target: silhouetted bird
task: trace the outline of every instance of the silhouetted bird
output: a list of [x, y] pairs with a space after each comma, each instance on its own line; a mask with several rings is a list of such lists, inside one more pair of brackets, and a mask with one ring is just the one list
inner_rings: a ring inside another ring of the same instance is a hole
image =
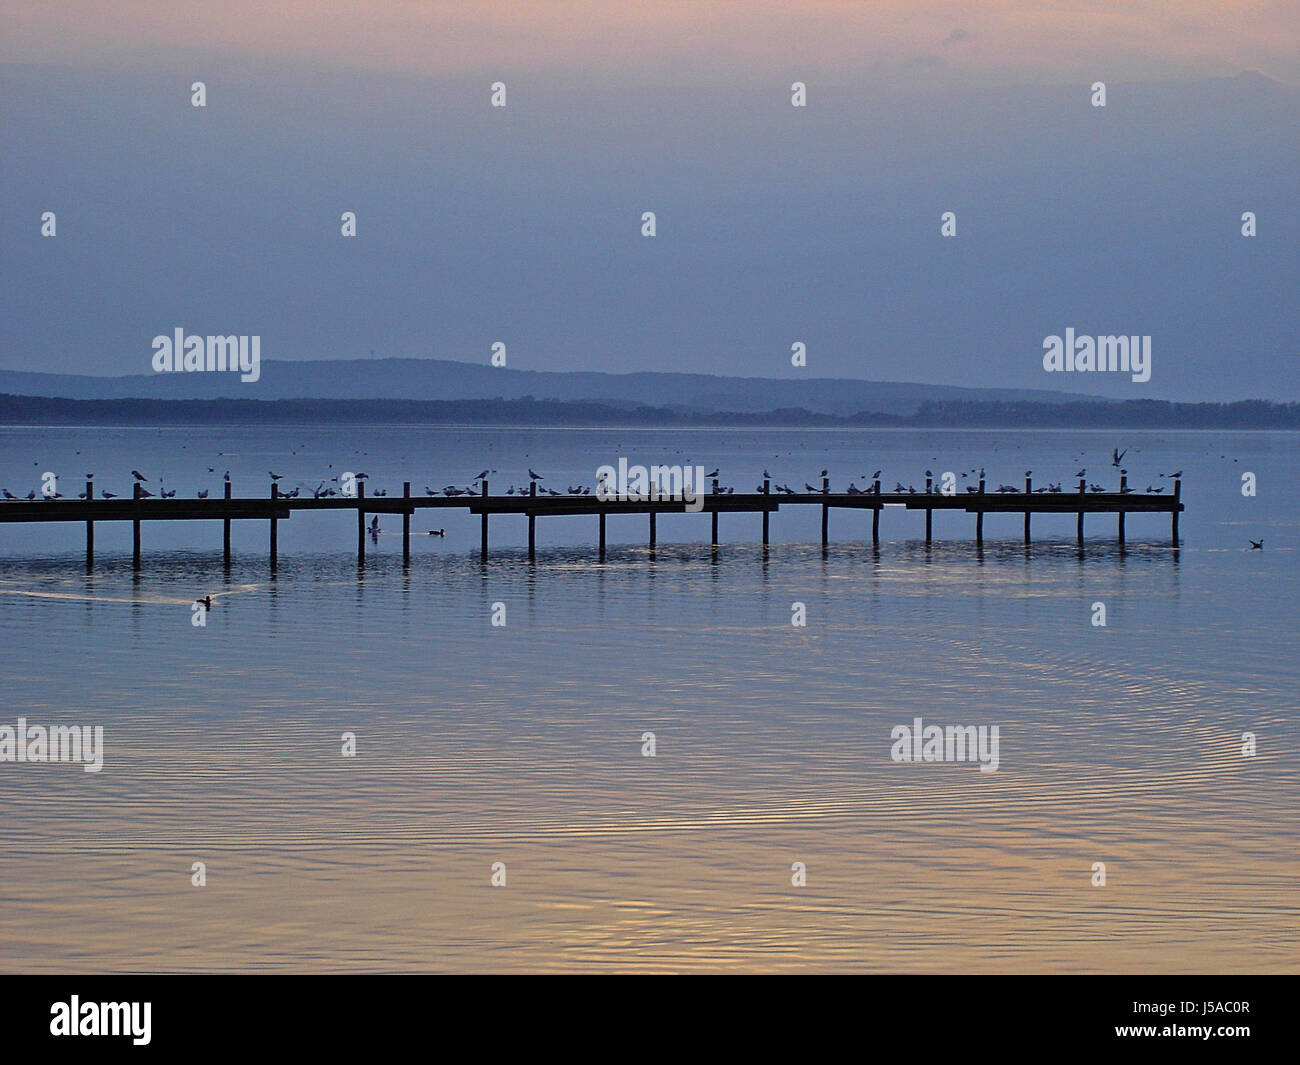
[[202, 499], [208, 498], [209, 493], [209, 489], [205, 489], [197, 491], [197, 498]]
[[210, 610], [212, 606], [212, 602], [211, 595], [207, 595], [194, 601], [198, 604], [202, 604], [206, 610]]
[[137, 470], [132, 470], [132, 475], [136, 481], [143, 482], [147, 482], [149, 478], [147, 478]]
[[1263, 544], [1263, 540], [1262, 538], [1258, 541], [1250, 540], [1250, 550], [1262, 550]]

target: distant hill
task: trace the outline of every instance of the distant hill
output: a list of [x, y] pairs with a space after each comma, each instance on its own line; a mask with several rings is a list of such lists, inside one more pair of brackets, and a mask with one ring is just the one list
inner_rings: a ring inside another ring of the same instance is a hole
[[844, 416], [866, 411], [905, 416], [932, 402], [1097, 402], [1097, 397], [1041, 390], [978, 389], [910, 383], [828, 378], [786, 379], [678, 373], [614, 373], [530, 371], [445, 360], [397, 358], [305, 361], [263, 360], [260, 381], [243, 385], [235, 374], [180, 373], [103, 377], [0, 370], [0, 393], [74, 399], [316, 399], [367, 400], [390, 399], [443, 401], [535, 398], [568, 402], [597, 402], [613, 406], [660, 407], [683, 412], [768, 412], [788, 408]]
[[179, 400], [137, 399], [82, 400], [0, 394], [0, 425], [352, 425], [429, 425], [709, 427], [728, 426], [763, 427], [906, 428], [1026, 428], [1187, 428], [1300, 430], [1300, 403], [1276, 404], [1265, 401], [1242, 401], [1225, 404], [1184, 404], [1154, 401], [1060, 403], [935, 401], [908, 415], [863, 411], [843, 416], [794, 408], [762, 412], [722, 412], [533, 399], [441, 400], [380, 399], [372, 400], [295, 399], [270, 401], [243, 399]]

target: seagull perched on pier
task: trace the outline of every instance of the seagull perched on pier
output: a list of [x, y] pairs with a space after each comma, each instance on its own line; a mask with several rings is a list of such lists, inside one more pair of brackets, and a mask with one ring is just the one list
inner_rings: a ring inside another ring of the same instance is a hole
[[141, 489], [139, 493], [139, 498], [152, 498], [154, 494], [146, 489]]
[[1082, 468], [1074, 474], [1076, 478], [1082, 478], [1086, 477], [1086, 468]]
[[3, 489], [3, 497], [7, 500], [14, 500], [18, 498], [7, 489]]
[[538, 481], [544, 479], [543, 475], [538, 474], [530, 468], [528, 471], [530, 479], [534, 481]]
[[116, 498], [116, 494], [102, 489], [101, 494], [103, 499], [107, 500], [111, 499]]
[[284, 476], [270, 471], [268, 471], [268, 474], [271, 478], [273, 482], [277, 482]]
[[1167, 477], [1173, 479], [1177, 479], [1182, 478], [1183, 472], [1181, 469], [1179, 470], [1167, 475], [1162, 473], [1158, 475], [1163, 478]]
[[208, 498], [209, 493], [209, 489], [205, 489], [197, 491], [197, 498], [202, 499]]

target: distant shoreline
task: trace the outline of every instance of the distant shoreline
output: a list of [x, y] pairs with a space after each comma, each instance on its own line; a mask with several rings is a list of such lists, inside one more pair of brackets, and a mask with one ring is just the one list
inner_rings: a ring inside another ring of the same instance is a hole
[[1066, 429], [1099, 428], [1300, 430], [1300, 403], [1280, 404], [1262, 400], [1225, 403], [1178, 403], [1151, 400], [1051, 403], [1019, 401], [926, 401], [913, 414], [901, 415], [867, 411], [843, 416], [796, 408], [757, 412], [686, 410], [652, 406], [626, 407], [596, 402], [545, 400], [402, 400], [224, 399], [202, 400], [120, 399], [88, 400], [0, 394], [0, 424], [15, 426], [102, 425], [106, 426], [325, 425], [459, 426], [604, 428], [907, 428]]

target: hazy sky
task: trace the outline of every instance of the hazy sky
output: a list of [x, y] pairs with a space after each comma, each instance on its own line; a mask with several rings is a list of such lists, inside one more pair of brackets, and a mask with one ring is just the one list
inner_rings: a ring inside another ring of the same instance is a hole
[[[499, 339], [518, 369], [683, 370], [785, 376], [792, 341], [808, 344], [809, 374], [1179, 398], [1300, 397], [1296, 296], [1300, 19], [1295, 3], [750, 2], [310, 3], [8, 3], [0, 52], [0, 368], [118, 374], [147, 372], [151, 337], [180, 325], [194, 332], [259, 333], [264, 357], [430, 356], [483, 361]], [[1071, 327], [1081, 334], [1151, 334], [1152, 381], [1043, 373], [1042, 339]], [[808, 82], [808, 108], [790, 107], [791, 81]], [[508, 107], [489, 108], [489, 84], [507, 82]], [[939, 237], [941, 212], [957, 212], [958, 236]], [[208, 107], [190, 107], [191, 81], [207, 83]], [[1090, 106], [1089, 85], [1107, 81], [1108, 107]], [[58, 237], [40, 237], [41, 212], [57, 213]], [[1241, 212], [1257, 213], [1259, 236], [1241, 237]], [[339, 215], [358, 214], [358, 237], [340, 236]], [[645, 210], [657, 212], [658, 236], [639, 235]]]
[[1293, 0], [1099, 0], [979, 0], [927, 3], [916, 0], [547, 0], [486, 0], [428, 3], [417, 0], [226, 0], [208, 5], [156, 0], [115, 3], [33, 0], [8, 0], [2, 56], [8, 60], [97, 64], [107, 59], [165, 67], [184, 63], [197, 54], [242, 54], [432, 75], [579, 70], [620, 74], [791, 66], [854, 77], [871, 65], [934, 59], [968, 77], [1008, 82], [1069, 80], [1099, 74], [1125, 80], [1231, 74], [1252, 67], [1280, 80], [1300, 82], [1300, 18]]

